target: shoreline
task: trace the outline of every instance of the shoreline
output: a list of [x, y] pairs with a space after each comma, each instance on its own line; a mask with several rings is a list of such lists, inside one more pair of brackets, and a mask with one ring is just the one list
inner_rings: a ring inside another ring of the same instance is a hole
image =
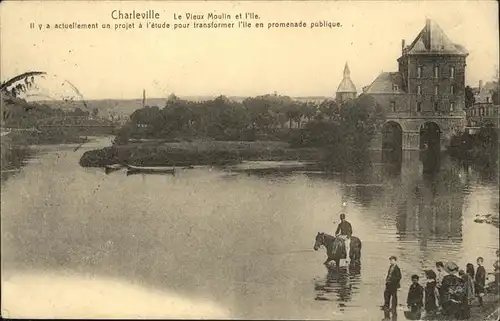
[[123, 145], [114, 145], [85, 152], [80, 159], [80, 166], [85, 167], [103, 167], [116, 164], [142, 166], [176, 166], [227, 165], [239, 164], [244, 161], [281, 161], [316, 162], [321, 160], [323, 154], [320, 148], [295, 148], [284, 142], [266, 141], [247, 142], [243, 141], [196, 141], [194, 142], [176, 142], [160, 143], [142, 142]]
[[55, 140], [47, 140], [36, 144], [21, 140], [15, 136], [14, 137], [4, 136], [1, 141], [1, 162], [0, 171], [3, 173], [9, 173], [18, 172], [23, 165], [24, 160], [25, 161], [35, 154], [44, 149], [49, 148], [53, 148], [63, 146], [74, 148], [90, 143], [101, 136], [81, 136], [76, 139]]

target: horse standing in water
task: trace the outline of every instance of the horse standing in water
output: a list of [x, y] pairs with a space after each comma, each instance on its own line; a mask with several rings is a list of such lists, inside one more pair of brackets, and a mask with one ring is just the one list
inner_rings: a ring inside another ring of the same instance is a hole
[[[339, 264], [340, 260], [346, 258], [345, 246], [338, 246], [343, 245], [340, 240], [333, 236], [325, 233], [318, 232], [315, 240], [314, 249], [316, 252], [321, 246], [325, 246], [327, 254], [327, 260], [323, 263], [327, 266], [329, 262], [334, 261], [336, 265], [337, 269], [339, 269]], [[361, 263], [361, 250], [362, 244], [359, 238], [351, 236], [351, 246], [349, 256], [351, 260], [351, 265], [355, 266], [359, 266]]]

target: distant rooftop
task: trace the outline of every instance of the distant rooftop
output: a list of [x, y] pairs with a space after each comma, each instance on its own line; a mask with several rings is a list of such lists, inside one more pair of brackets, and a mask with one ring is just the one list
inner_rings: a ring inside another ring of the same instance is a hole
[[400, 93], [400, 94], [404, 93], [403, 88], [403, 78], [399, 72], [382, 72], [366, 89], [364, 94], [389, 94]]
[[453, 43], [446, 35], [437, 23], [430, 19], [426, 19], [426, 25], [417, 36], [415, 40], [408, 47], [404, 49], [406, 54], [412, 55], [427, 54], [439, 54], [460, 55], [464, 56], [468, 55], [467, 50], [461, 45]]

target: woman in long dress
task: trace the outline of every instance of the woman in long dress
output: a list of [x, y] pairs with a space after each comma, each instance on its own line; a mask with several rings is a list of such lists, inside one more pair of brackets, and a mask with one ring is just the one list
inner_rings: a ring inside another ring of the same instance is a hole
[[439, 293], [437, 288], [436, 273], [431, 270], [426, 270], [425, 272], [427, 280], [425, 287], [425, 302], [424, 304], [426, 315], [432, 315], [436, 314], [439, 307]]
[[441, 292], [442, 296], [441, 305], [443, 314], [448, 317], [460, 319], [467, 317], [468, 311], [468, 302], [466, 290], [466, 283], [460, 277], [456, 275], [459, 271], [458, 266], [453, 262], [448, 262], [444, 267], [444, 271], [449, 274], [443, 277]]
[[459, 271], [459, 276], [462, 278], [466, 292], [466, 295], [461, 305], [462, 309], [462, 317], [468, 318], [470, 315], [470, 313], [471, 295], [473, 299], [473, 297], [471, 293], [473, 292], [474, 284], [472, 279], [469, 274], [466, 273], [462, 270]]
[[466, 273], [468, 277], [466, 281], [467, 281], [467, 285], [468, 293], [469, 304], [472, 304], [475, 298], [475, 290], [474, 281], [475, 273], [474, 266], [471, 262], [466, 265]]

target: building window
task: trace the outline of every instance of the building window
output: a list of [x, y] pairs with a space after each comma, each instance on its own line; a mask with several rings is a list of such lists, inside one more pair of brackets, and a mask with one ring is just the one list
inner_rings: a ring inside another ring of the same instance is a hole
[[417, 85], [417, 94], [420, 95], [421, 95], [421, 86], [419, 85]]
[[454, 78], [455, 76], [455, 67], [453, 66], [451, 67], [450, 68], [450, 78]]
[[453, 112], [455, 108], [455, 104], [456, 103], [452, 102], [450, 104], [450, 111]]
[[437, 95], [439, 94], [439, 86], [435, 85], [437, 86], [434, 86], [434, 94]]
[[438, 102], [434, 102], [434, 111], [437, 112], [438, 110]]
[[421, 78], [422, 76], [422, 67], [418, 66], [420, 67], [417, 67], [417, 78]]
[[434, 68], [434, 78], [438, 78], [439, 76], [439, 68], [440, 67], [436, 66]]
[[450, 94], [453, 95], [455, 94], [454, 86], [452, 85], [450, 88]]
[[486, 97], [486, 103], [490, 103], [490, 97]]
[[417, 112], [421, 112], [421, 108], [422, 104], [421, 102], [417, 102]]
[[391, 104], [391, 108], [392, 112], [395, 112], [396, 110], [396, 105], [394, 101], [390, 101], [392, 102], [389, 104]]
[[397, 92], [399, 89], [398, 90], [398, 85], [394, 84], [393, 85], [393, 91]]

